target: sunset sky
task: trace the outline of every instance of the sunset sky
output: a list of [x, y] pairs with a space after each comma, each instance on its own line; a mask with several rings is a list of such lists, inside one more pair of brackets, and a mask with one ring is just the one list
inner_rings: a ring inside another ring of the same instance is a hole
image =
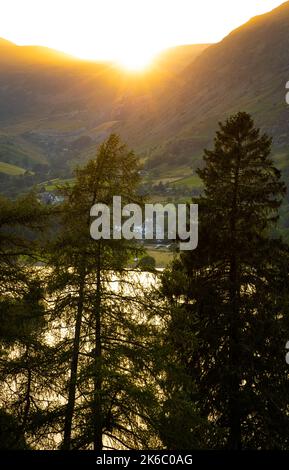
[[132, 68], [137, 68], [149, 63], [153, 56], [161, 50], [173, 46], [184, 44], [216, 42], [221, 39], [233, 29], [254, 16], [269, 11], [284, 2], [277, 0], [174, 0], [0, 0], [1, 13], [0, 18], [0, 36], [19, 44], [38, 44], [58, 49], [80, 57], [98, 60], [112, 60]]

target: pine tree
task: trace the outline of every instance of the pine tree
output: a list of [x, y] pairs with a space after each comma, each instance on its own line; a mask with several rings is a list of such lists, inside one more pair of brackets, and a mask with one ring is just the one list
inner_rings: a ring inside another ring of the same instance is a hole
[[[288, 322], [289, 249], [282, 241], [271, 237], [272, 227], [278, 218], [278, 211], [285, 193], [285, 188], [270, 156], [272, 140], [255, 128], [252, 118], [247, 113], [239, 113], [221, 124], [216, 136], [214, 150], [205, 150], [205, 165], [198, 173], [204, 184], [204, 194], [193, 202], [199, 203], [199, 246], [195, 251], [183, 254], [164, 277], [162, 291], [169, 298], [172, 305], [179, 304], [179, 309], [173, 309], [168, 333], [178, 355], [196, 387], [192, 404], [198, 406], [202, 414], [210, 420], [217, 433], [208, 437], [207, 445], [211, 447], [227, 447], [231, 449], [252, 448], [288, 448], [289, 419], [287, 409], [289, 387], [284, 352]], [[185, 342], [180, 339], [189, 336], [189, 331], [195, 340]]]
[[44, 400], [40, 392], [46, 389], [43, 380], [43, 365], [47, 360], [46, 352], [48, 348], [44, 346], [41, 336], [46, 324], [45, 311], [43, 301], [43, 286], [40, 270], [34, 265], [39, 258], [39, 248], [40, 234], [45, 228], [50, 214], [49, 210], [38, 202], [34, 194], [29, 194], [12, 201], [1, 197], [0, 224], [0, 331], [1, 353], [0, 359], [1, 393], [0, 399], [2, 410], [3, 427], [12, 426], [7, 436], [8, 443], [2, 441], [2, 445], [25, 448], [24, 440], [29, 436], [33, 413], [38, 412], [38, 404]]
[[66, 332], [55, 347], [63, 352], [58, 355], [57, 360], [68, 365], [70, 371], [68, 381], [64, 371], [64, 380], [68, 387], [62, 392], [67, 397], [64, 412], [62, 449], [89, 448], [102, 450], [105, 436], [106, 445], [130, 447], [138, 446], [151, 439], [143, 424], [145, 417], [145, 403], [154, 403], [155, 399], [148, 384], [147, 373], [142, 372], [149, 353], [146, 341], [154, 327], [144, 320], [142, 308], [138, 306], [137, 291], [126, 270], [127, 263], [140, 249], [133, 240], [93, 240], [90, 235], [90, 208], [96, 203], [112, 204], [113, 196], [121, 196], [123, 203], [134, 202], [143, 203], [137, 192], [139, 177], [139, 167], [137, 157], [113, 134], [98, 150], [96, 159], [90, 161], [83, 167], [76, 170], [76, 180], [74, 186], [64, 189], [65, 201], [62, 207], [62, 216], [60, 222], [60, 231], [55, 242], [50, 247], [50, 264], [51, 270], [49, 291], [55, 303], [54, 316], [56, 327]]

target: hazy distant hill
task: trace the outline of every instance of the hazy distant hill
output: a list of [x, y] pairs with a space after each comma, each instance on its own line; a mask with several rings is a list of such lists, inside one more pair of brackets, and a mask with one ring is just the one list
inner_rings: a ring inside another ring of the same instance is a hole
[[[84, 61], [44, 47], [32, 46], [17, 46], [6, 40], [0, 39], [0, 119], [5, 122], [15, 116], [18, 120], [23, 115], [32, 117], [39, 115], [43, 118], [47, 118], [51, 112], [59, 113], [82, 112], [87, 113], [87, 123], [89, 127], [91, 118], [97, 122], [102, 122], [104, 111], [114, 113], [115, 106], [119, 106], [120, 100], [126, 99], [127, 95], [137, 97], [154, 92], [154, 88], [158, 88], [175, 77], [203, 51], [208, 46], [204, 45], [178, 47], [165, 52], [156, 58], [152, 68], [143, 76], [127, 74], [113, 64]], [[88, 112], [95, 112], [93, 117]], [[53, 119], [58, 118], [57, 114]]]
[[209, 44], [199, 44], [195, 45], [186, 45], [174, 47], [166, 50], [159, 54], [154, 61], [152, 65], [168, 72], [179, 74], [188, 66], [206, 49], [211, 45]]
[[40, 152], [37, 164], [52, 165], [55, 176], [59, 166], [65, 174], [65, 166], [68, 160], [72, 160], [95, 148], [95, 144], [102, 140], [116, 127], [125, 124], [132, 112], [145, 112], [157, 93], [170, 83], [175, 83], [179, 87], [179, 74], [208, 46], [204, 45], [177, 47], [165, 52], [157, 57], [152, 67], [144, 76], [127, 74], [111, 63], [87, 62], [47, 48], [34, 46], [17, 46], [0, 38], [0, 159], [6, 163], [15, 164], [25, 169], [35, 169], [35, 152]]
[[[182, 72], [184, 83], [177, 89], [169, 86], [154, 105], [146, 122], [143, 120], [140, 127], [127, 125], [128, 135], [140, 137], [141, 133], [149, 136], [149, 145], [153, 150], [151, 156], [155, 163], [161, 164], [164, 160], [177, 165], [184, 161], [199, 159], [204, 146], [210, 143], [218, 121], [238, 110], [245, 110], [251, 112], [260, 126], [274, 137], [274, 147], [279, 154], [283, 167], [289, 163], [289, 107], [285, 102], [285, 85], [289, 78], [289, 1], [271, 12], [255, 18], [231, 33], [223, 41], [206, 49], [195, 61]], [[136, 140], [134, 145], [141, 145], [141, 140]], [[134, 116], [131, 121], [138, 122], [138, 117]]]
[[[0, 158], [9, 163], [33, 170], [40, 165], [49, 167], [55, 177], [60, 172], [63, 177], [73, 161], [89, 156], [96, 144], [113, 131], [119, 132], [123, 138], [146, 158], [150, 167], [164, 167], [177, 168], [182, 165], [193, 164], [194, 168], [200, 164], [203, 147], [210, 145], [218, 121], [239, 109], [251, 112], [260, 126], [274, 137], [274, 152], [280, 166], [287, 171], [289, 158], [289, 107], [285, 102], [285, 84], [289, 79], [289, 1], [271, 12], [253, 19], [230, 34], [219, 44], [176, 47], [161, 54], [156, 59], [150, 71], [143, 75], [126, 74], [113, 64], [86, 62], [45, 48], [16, 46], [6, 41], [0, 41]], [[38, 152], [38, 164], [34, 163]]]
[[76, 59], [68, 55], [45, 47], [37, 46], [18, 46], [11, 42], [4, 39], [0, 38], [1, 69], [3, 71], [2, 67], [7, 68], [8, 65], [15, 68], [21, 63], [22, 66], [27, 65], [36, 64], [55, 65], [59, 62], [62, 66], [66, 62], [76, 62]]

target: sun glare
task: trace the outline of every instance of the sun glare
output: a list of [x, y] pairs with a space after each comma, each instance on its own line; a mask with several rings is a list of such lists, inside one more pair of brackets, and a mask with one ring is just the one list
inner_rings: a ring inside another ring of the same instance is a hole
[[128, 71], [133, 72], [140, 72], [144, 71], [149, 68], [153, 60], [155, 54], [145, 54], [138, 51], [129, 51], [124, 54], [119, 56], [116, 60], [116, 64], [122, 68]]
[[179, 45], [214, 42], [220, 40], [233, 29], [239, 26], [253, 16], [269, 10], [282, 3], [282, 0], [243, 0], [239, 2], [228, 0], [201, 0], [203, 2], [188, 0], [62, 0], [1, 0], [0, 36], [20, 45], [29, 44], [42, 45], [63, 51], [84, 59], [114, 62], [126, 69], [137, 72], [146, 69], [160, 50]]

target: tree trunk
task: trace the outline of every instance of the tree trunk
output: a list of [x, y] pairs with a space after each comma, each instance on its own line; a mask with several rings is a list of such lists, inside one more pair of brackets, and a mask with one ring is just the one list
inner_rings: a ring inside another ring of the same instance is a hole
[[242, 446], [241, 439], [240, 393], [239, 359], [240, 361], [239, 350], [240, 333], [239, 324], [239, 317], [238, 280], [237, 263], [235, 257], [232, 258], [230, 269], [230, 305], [231, 309], [230, 328], [230, 340], [229, 338], [230, 349], [229, 353], [230, 355], [229, 364], [230, 370], [229, 411], [229, 426], [230, 430], [229, 439], [229, 448], [235, 450], [240, 450]]
[[240, 290], [239, 273], [238, 256], [236, 242], [237, 238], [236, 228], [238, 204], [239, 178], [241, 149], [239, 149], [234, 178], [234, 188], [230, 221], [231, 239], [231, 250], [230, 263], [229, 286], [230, 315], [229, 340], [229, 365], [230, 369], [229, 398], [229, 440], [228, 444], [230, 449], [236, 450], [240, 450], [242, 446], [241, 433], [240, 396], [240, 376], [239, 372], [240, 348], [240, 330], [239, 326], [240, 320], [240, 313], [239, 302]]
[[103, 447], [102, 436], [103, 428], [102, 423], [103, 419], [102, 412], [102, 402], [101, 398], [102, 384], [102, 370], [101, 361], [102, 357], [101, 336], [101, 261], [101, 244], [99, 240], [98, 245], [97, 272], [96, 275], [96, 294], [95, 317], [95, 338], [94, 357], [95, 365], [94, 388], [94, 398], [93, 409], [94, 413], [93, 420], [93, 446], [95, 451], [101, 451]]
[[68, 394], [68, 400], [65, 413], [64, 435], [63, 442], [62, 446], [63, 450], [71, 450], [71, 445], [72, 423], [74, 413], [76, 392], [77, 378], [78, 361], [79, 355], [80, 337], [82, 320], [83, 311], [84, 291], [85, 277], [82, 276], [80, 285], [76, 319], [71, 362], [70, 373], [69, 387]]
[[32, 371], [29, 364], [29, 346], [26, 346], [26, 355], [25, 360], [26, 358], [27, 374], [27, 381], [26, 386], [25, 401], [24, 399], [25, 404], [24, 408], [22, 424], [21, 423], [20, 432], [18, 438], [20, 439], [25, 434], [29, 418], [31, 403], [31, 398], [32, 376]]

